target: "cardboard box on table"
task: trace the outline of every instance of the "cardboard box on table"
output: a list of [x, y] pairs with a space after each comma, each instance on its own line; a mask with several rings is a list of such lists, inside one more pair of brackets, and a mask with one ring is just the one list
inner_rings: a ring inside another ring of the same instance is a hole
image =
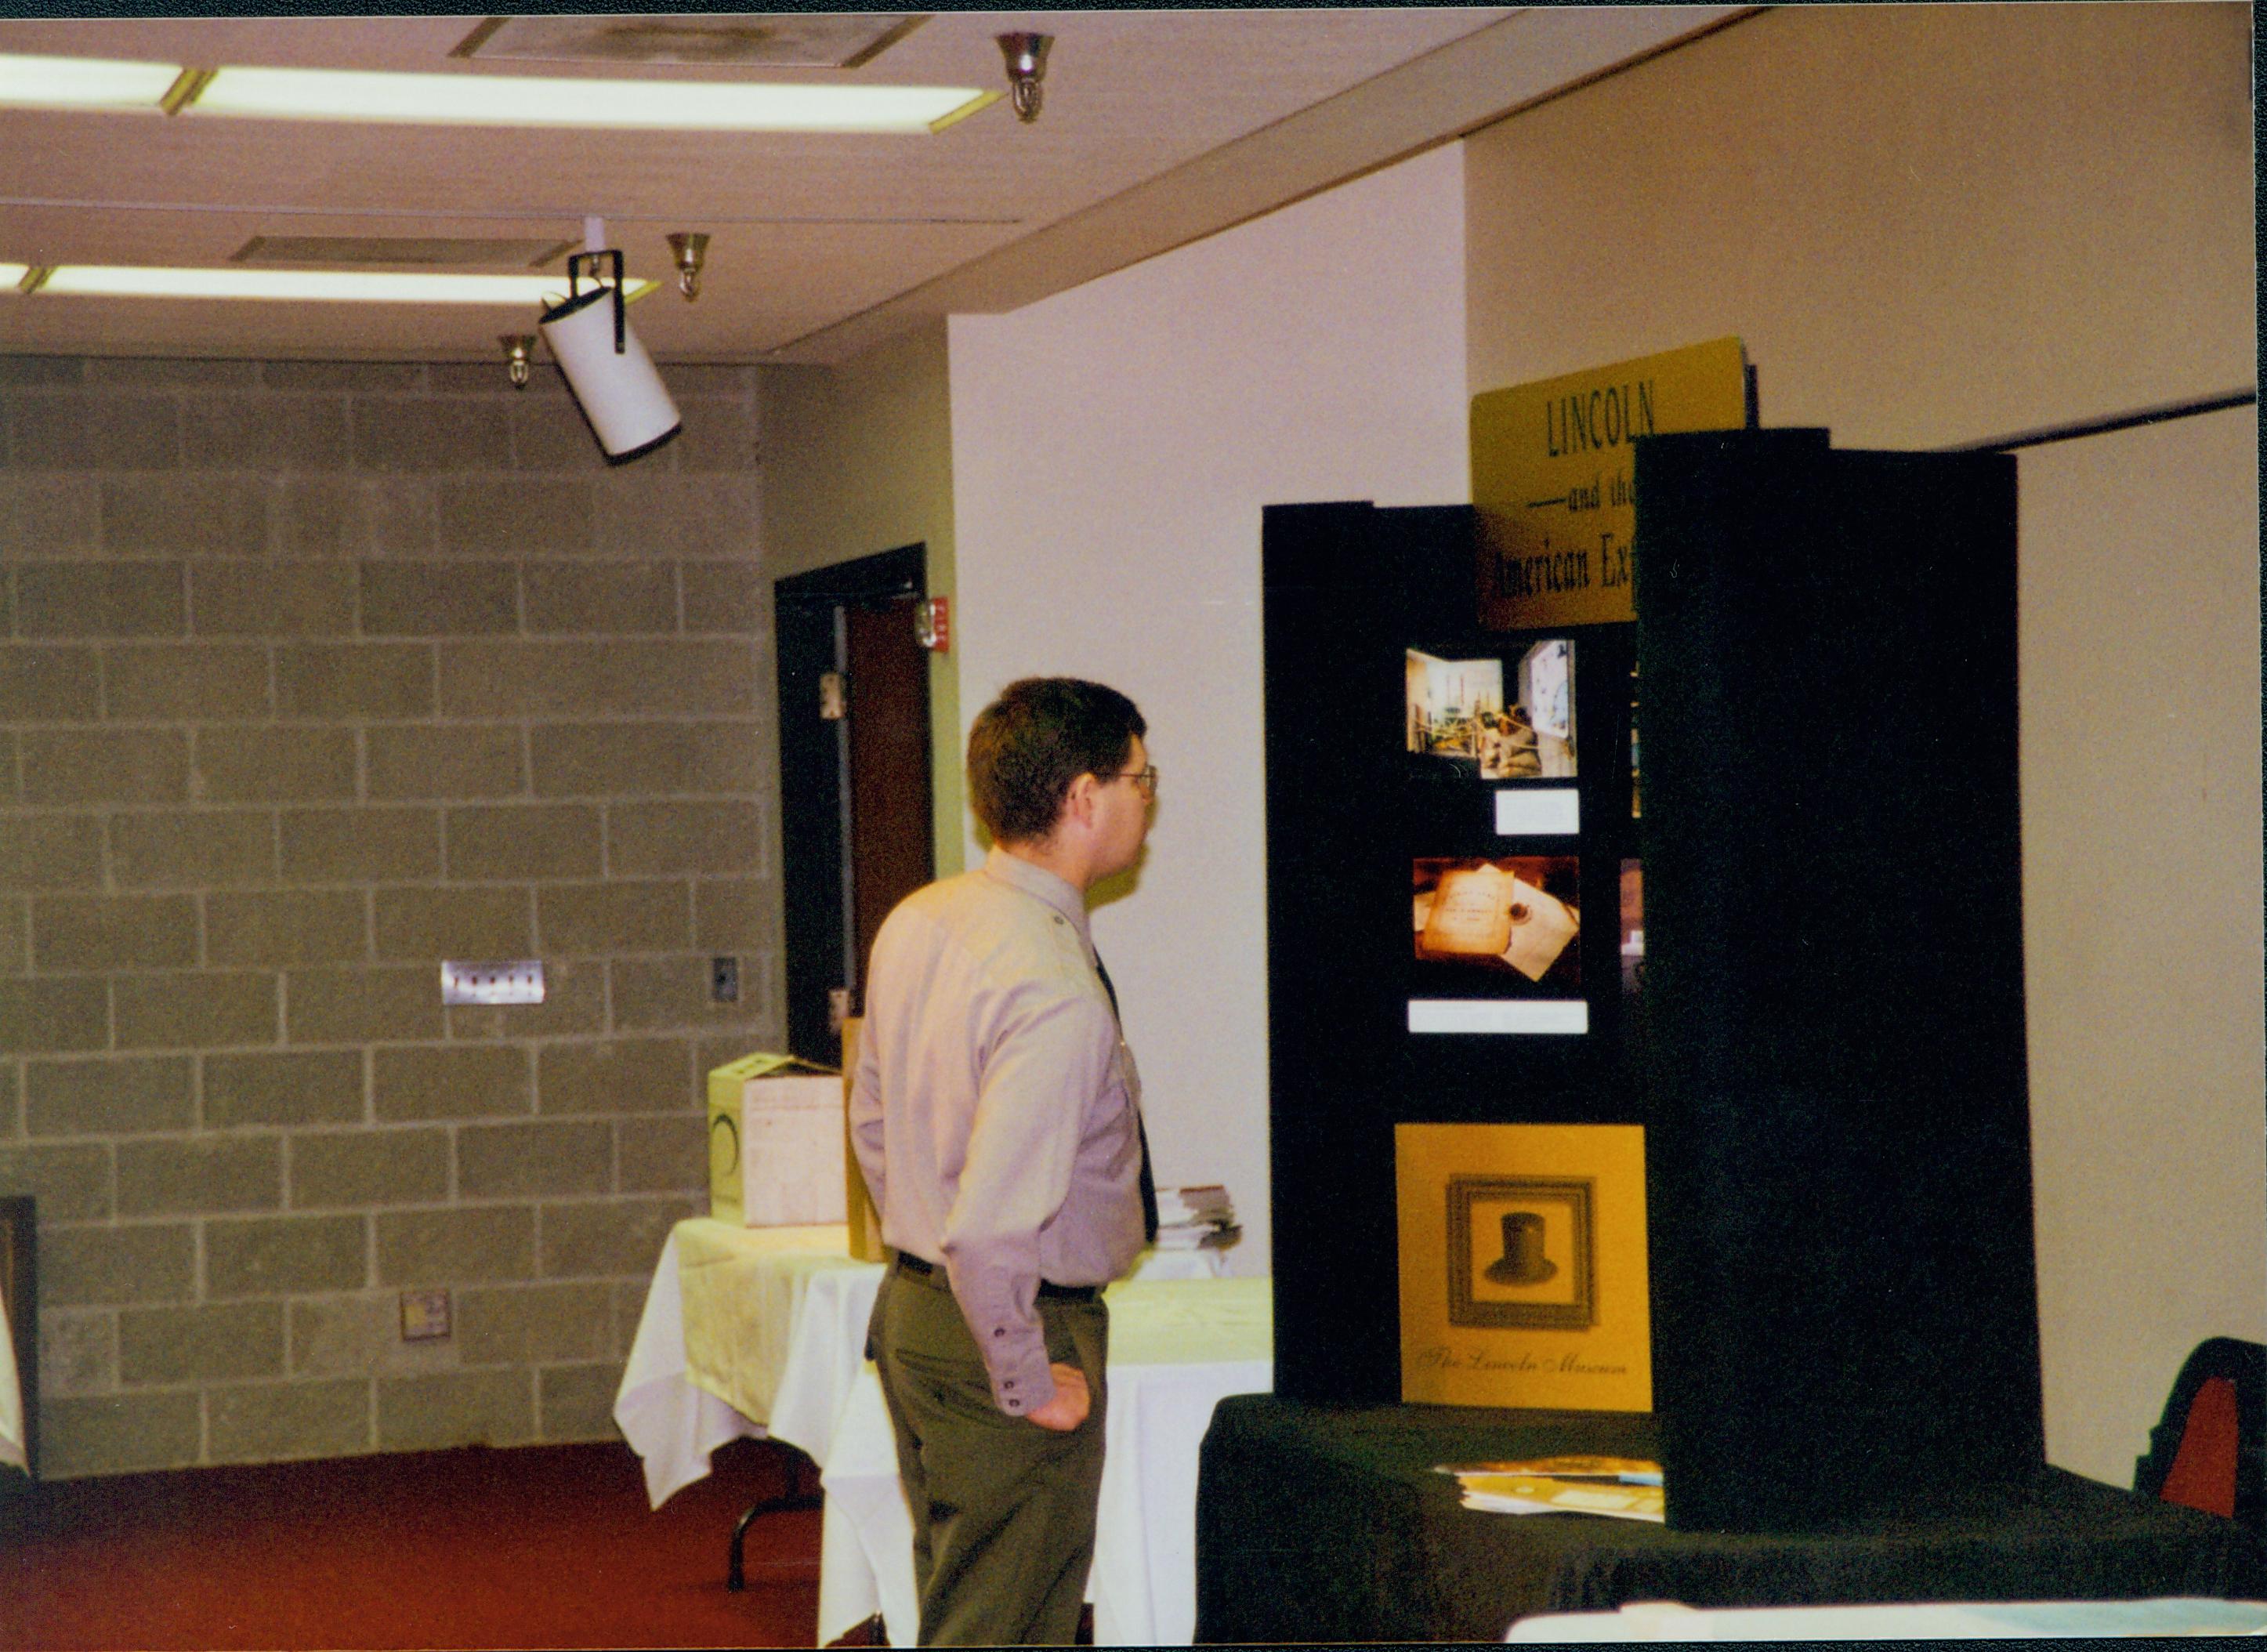
[[708, 1075], [708, 1106], [712, 1217], [751, 1227], [815, 1225], [842, 1222], [846, 1215], [843, 1079], [840, 1076], [787, 1055], [759, 1053], [717, 1068]]
[[839, 1076], [790, 1056], [758, 1053], [712, 1070], [708, 1080], [712, 1218], [748, 1226], [815, 1225], [847, 1221], [850, 1255], [862, 1260], [883, 1260], [878, 1218], [848, 1140], [847, 1100], [861, 1022], [853, 1018], [843, 1028], [845, 1072]]

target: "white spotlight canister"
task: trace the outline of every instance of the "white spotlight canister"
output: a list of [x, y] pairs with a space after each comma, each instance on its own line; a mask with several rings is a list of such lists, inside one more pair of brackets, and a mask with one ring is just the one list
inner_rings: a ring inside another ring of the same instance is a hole
[[618, 289], [600, 283], [575, 293], [541, 315], [539, 327], [610, 463], [623, 464], [650, 452], [678, 434], [682, 419], [646, 349], [625, 324], [620, 329], [621, 350], [616, 349]]

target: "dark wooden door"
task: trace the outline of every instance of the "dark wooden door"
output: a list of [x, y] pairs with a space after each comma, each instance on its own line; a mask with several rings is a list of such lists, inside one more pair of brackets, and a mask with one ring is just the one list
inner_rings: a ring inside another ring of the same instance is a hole
[[892, 905], [934, 876], [927, 653], [914, 635], [914, 613], [926, 595], [925, 548], [916, 545], [777, 581], [774, 589], [778, 664], [787, 1045], [793, 1054], [830, 1065], [840, 1063], [840, 1014], [855, 1013], [864, 963], [875, 931]]
[[907, 595], [877, 603], [846, 605], [845, 621], [853, 948], [848, 959], [852, 1013], [862, 1013], [863, 970], [877, 931], [894, 905], [933, 877], [928, 654], [914, 638], [915, 613], [923, 598]]

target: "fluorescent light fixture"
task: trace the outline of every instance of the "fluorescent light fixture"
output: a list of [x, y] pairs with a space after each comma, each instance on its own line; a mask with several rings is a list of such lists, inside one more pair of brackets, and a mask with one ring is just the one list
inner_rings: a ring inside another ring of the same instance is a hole
[[0, 106], [157, 110], [165, 95], [181, 74], [180, 66], [164, 63], [52, 56], [0, 55]]
[[27, 272], [28, 267], [20, 263], [0, 262], [0, 293], [11, 290], [17, 287]]
[[894, 85], [837, 85], [424, 74], [224, 66], [185, 111], [187, 114], [532, 127], [814, 132], [923, 133], [988, 94], [972, 89]]
[[[40, 293], [85, 296], [248, 299], [285, 301], [365, 301], [426, 304], [492, 304], [524, 306], [547, 305], [564, 296], [567, 284], [564, 275], [429, 274], [351, 271], [297, 271], [250, 268], [184, 268], [67, 265], [57, 268]], [[632, 279], [625, 293], [631, 301], [657, 286], [651, 280]], [[0, 277], [12, 268], [20, 280], [24, 266], [0, 265]]]

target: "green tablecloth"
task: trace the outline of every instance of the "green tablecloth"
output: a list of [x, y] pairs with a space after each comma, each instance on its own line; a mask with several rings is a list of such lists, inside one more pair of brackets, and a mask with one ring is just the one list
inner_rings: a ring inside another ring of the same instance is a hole
[[1222, 1401], [1203, 1448], [1198, 1517], [1199, 1641], [1500, 1640], [1515, 1619], [1537, 1612], [1611, 1610], [1632, 1601], [1676, 1600], [1697, 1606], [2267, 1595], [2267, 1548], [2234, 1524], [2050, 1470], [2024, 1494], [1955, 1514], [1797, 1537], [1722, 1536], [1585, 1516], [1506, 1516], [1463, 1509], [1454, 1479], [1432, 1472], [1438, 1463], [1573, 1452], [1656, 1457], [1650, 1416], [1414, 1406], [1312, 1406], [1255, 1394]]

